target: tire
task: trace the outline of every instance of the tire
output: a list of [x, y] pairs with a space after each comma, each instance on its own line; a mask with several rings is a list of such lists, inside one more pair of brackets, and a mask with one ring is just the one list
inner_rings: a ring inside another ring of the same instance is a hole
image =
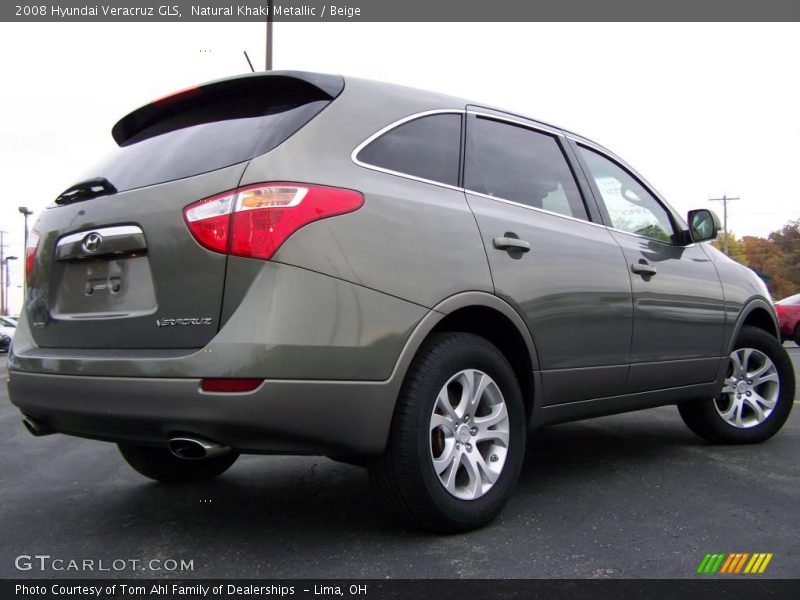
[[119, 443], [118, 447], [120, 452], [127, 463], [140, 474], [151, 479], [165, 483], [190, 483], [208, 481], [224, 473], [238, 458], [238, 454], [233, 453], [200, 460], [182, 459], [175, 456], [167, 449]]
[[[787, 352], [775, 337], [759, 328], [744, 326], [736, 340], [724, 386], [717, 398], [703, 399], [680, 404], [678, 408], [681, 416], [688, 427], [695, 433], [713, 443], [728, 444], [760, 443], [775, 435], [785, 423], [792, 409], [795, 389], [794, 369]], [[775, 366], [757, 377], [748, 378], [747, 374], [756, 374], [767, 366], [764, 356]], [[747, 373], [737, 368], [737, 361], [740, 365], [744, 359]], [[760, 416], [756, 408], [761, 410]]]
[[[385, 452], [369, 465], [370, 478], [389, 512], [408, 528], [444, 533], [462, 532], [486, 525], [498, 515], [508, 500], [519, 477], [525, 452], [526, 418], [520, 387], [511, 366], [499, 350], [485, 339], [468, 333], [443, 333], [432, 336], [421, 348], [410, 367], [399, 395]], [[478, 398], [476, 404], [463, 410], [466, 397]], [[434, 466], [434, 456], [440, 459], [440, 465], [450, 465], [438, 473]], [[471, 387], [483, 391], [477, 394], [463, 393]], [[450, 411], [446, 410], [444, 398], [449, 398]], [[459, 414], [458, 427], [451, 426]], [[462, 422], [470, 414], [469, 424]]]
[[796, 345], [800, 346], [800, 324], [799, 322], [796, 326], [794, 333], [793, 340], [794, 341]]

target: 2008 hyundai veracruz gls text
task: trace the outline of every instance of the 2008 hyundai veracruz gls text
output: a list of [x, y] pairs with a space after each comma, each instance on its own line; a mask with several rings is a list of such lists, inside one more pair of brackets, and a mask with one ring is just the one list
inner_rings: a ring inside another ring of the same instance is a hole
[[437, 531], [461, 531], [487, 524], [502, 509], [519, 477], [527, 435], [548, 424], [674, 403], [693, 432], [715, 443], [758, 443], [778, 432], [793, 404], [794, 373], [779, 338], [774, 308], [762, 280], [706, 243], [717, 235], [718, 219], [708, 210], [691, 211], [685, 223], [636, 172], [613, 154], [579, 135], [533, 120], [451, 97], [376, 82], [301, 72], [271, 72], [216, 81], [152, 102], [121, 119], [111, 130], [119, 148], [63, 192], [38, 220], [27, 244], [27, 296], [9, 362], [10, 396], [33, 434], [62, 433], [115, 442], [133, 469], [164, 482], [192, 482], [219, 476], [243, 453], [318, 454], [367, 466], [385, 505], [405, 524]]

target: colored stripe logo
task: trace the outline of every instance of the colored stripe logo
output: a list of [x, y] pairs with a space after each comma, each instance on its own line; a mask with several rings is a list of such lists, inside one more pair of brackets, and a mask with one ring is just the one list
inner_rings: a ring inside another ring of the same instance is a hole
[[766, 569], [773, 556], [773, 553], [707, 553], [697, 568], [696, 573], [701, 574], [762, 574]]

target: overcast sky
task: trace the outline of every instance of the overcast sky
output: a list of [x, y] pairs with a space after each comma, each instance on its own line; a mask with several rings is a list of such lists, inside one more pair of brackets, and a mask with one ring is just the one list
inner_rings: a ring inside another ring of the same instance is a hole
[[[800, 26], [793, 24], [293, 24], [275, 24], [274, 68], [342, 73], [427, 88], [488, 103], [572, 129], [603, 144], [628, 161], [681, 212], [710, 205], [722, 215], [722, 207], [706, 199], [727, 194], [743, 198], [730, 205], [729, 226], [738, 235], [763, 235], [800, 216], [800, 195], [796, 181], [800, 143], [800, 80], [796, 67], [800, 52]], [[242, 50], [247, 50], [258, 69], [264, 65], [264, 26], [260, 24], [1, 24], [0, 29], [0, 170], [4, 186], [0, 206], [0, 230], [8, 231], [6, 252], [22, 257], [22, 218], [16, 208], [24, 204], [38, 213], [114, 145], [109, 131], [119, 117], [154, 98], [195, 83], [249, 71]], [[19, 311], [22, 260], [11, 264], [11, 311]]]

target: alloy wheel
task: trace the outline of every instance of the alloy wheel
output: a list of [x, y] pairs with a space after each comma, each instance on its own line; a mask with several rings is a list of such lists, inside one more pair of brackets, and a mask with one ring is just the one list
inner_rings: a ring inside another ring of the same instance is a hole
[[729, 424], [738, 428], [751, 428], [763, 423], [771, 414], [778, 400], [780, 391], [780, 382], [777, 370], [772, 360], [764, 353], [753, 348], [740, 348], [731, 353], [729, 370], [720, 397], [715, 400], [715, 407], [722, 418]]
[[506, 460], [509, 440], [509, 419], [507, 407], [501, 390], [489, 375], [479, 370], [469, 369], [460, 371], [447, 381], [438, 394], [430, 419], [430, 452], [434, 470], [442, 486], [454, 497], [464, 500], [474, 500], [486, 494], [499, 478]]

